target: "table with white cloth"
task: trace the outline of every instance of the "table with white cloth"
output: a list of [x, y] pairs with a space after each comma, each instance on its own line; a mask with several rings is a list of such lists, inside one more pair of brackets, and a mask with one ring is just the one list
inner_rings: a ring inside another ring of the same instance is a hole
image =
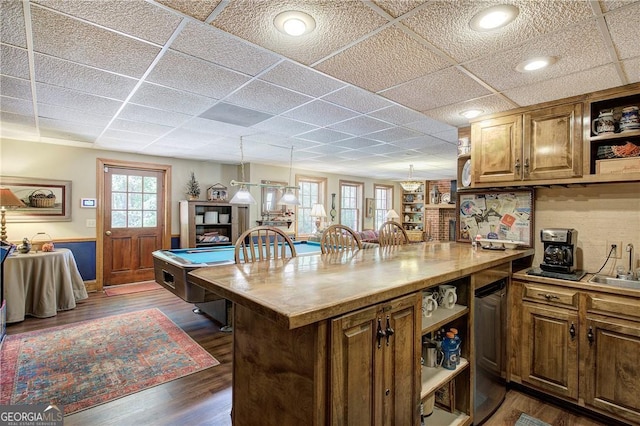
[[5, 298], [7, 305], [7, 323], [23, 321], [26, 315], [42, 318], [54, 316], [60, 311], [76, 308], [76, 301], [88, 298], [87, 292], [72, 252], [68, 249], [58, 248], [51, 252], [32, 252], [25, 254], [13, 254], [6, 259], [4, 266], [4, 278]]

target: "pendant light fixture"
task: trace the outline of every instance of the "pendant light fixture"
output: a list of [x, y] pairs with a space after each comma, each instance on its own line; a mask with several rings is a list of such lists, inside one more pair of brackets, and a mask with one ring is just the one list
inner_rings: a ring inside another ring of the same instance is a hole
[[278, 204], [293, 205], [300, 205], [299, 201], [293, 191], [295, 189], [299, 188], [296, 186], [290, 186], [292, 175], [293, 153], [293, 146], [291, 146], [290, 161], [289, 179], [286, 187], [283, 188], [285, 191], [282, 197], [278, 202]]
[[244, 164], [243, 142], [242, 135], [240, 138], [241, 162], [241, 177], [242, 181], [240, 182], [233, 180], [230, 183], [231, 186], [240, 186], [239, 190], [235, 194], [230, 201], [231, 204], [256, 204], [256, 201], [249, 191], [248, 188], [251, 184], [245, 181]]
[[417, 191], [422, 183], [422, 182], [417, 181], [413, 180], [413, 165], [410, 165], [410, 168], [408, 180], [402, 181], [400, 183], [401, 187], [406, 191], [409, 192], [413, 192]]

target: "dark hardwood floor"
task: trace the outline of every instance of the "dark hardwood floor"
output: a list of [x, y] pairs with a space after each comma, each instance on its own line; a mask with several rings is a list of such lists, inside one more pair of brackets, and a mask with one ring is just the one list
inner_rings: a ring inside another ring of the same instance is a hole
[[[81, 425], [136, 425], [140, 426], [155, 425], [200, 425], [231, 426], [232, 334], [220, 332], [218, 324], [206, 317], [192, 313], [193, 304], [186, 303], [165, 289], [117, 296], [107, 296], [102, 293], [90, 293], [89, 298], [79, 303], [76, 309], [59, 313], [55, 317], [40, 319], [28, 317], [22, 322], [8, 325], [7, 330], [9, 335], [87, 320], [107, 317], [111, 315], [156, 307], [163, 312], [220, 362], [220, 365], [65, 417], [64, 426]], [[510, 390], [502, 406], [484, 425], [489, 426], [512, 426], [523, 412], [555, 426], [602, 426], [606, 424], [581, 416], [521, 392]], [[260, 420], [256, 418], [256, 424], [260, 424]]]
[[64, 426], [85, 425], [205, 425], [230, 426], [232, 361], [232, 334], [219, 332], [219, 326], [209, 318], [192, 312], [193, 304], [187, 303], [164, 289], [117, 296], [107, 296], [102, 293], [90, 293], [89, 298], [79, 303], [75, 309], [58, 313], [55, 317], [40, 319], [28, 317], [22, 322], [8, 325], [7, 334], [14, 334], [118, 314], [150, 308], [158, 308], [219, 361], [220, 365], [187, 376], [65, 417]]

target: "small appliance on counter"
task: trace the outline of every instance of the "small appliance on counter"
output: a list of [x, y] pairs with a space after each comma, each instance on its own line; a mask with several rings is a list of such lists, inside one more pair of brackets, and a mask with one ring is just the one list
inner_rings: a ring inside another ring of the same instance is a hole
[[541, 240], [544, 246], [543, 260], [539, 269], [535, 268], [529, 271], [528, 274], [569, 280], [578, 281], [585, 275], [585, 271], [576, 270], [577, 230], [569, 228], [550, 228], [541, 230], [540, 235]]

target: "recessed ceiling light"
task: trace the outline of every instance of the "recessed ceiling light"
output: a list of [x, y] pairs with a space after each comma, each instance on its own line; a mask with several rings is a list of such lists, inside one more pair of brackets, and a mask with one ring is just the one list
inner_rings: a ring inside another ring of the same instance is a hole
[[286, 11], [277, 15], [274, 20], [274, 24], [278, 30], [285, 34], [293, 36], [300, 36], [312, 32], [315, 28], [316, 24], [314, 19], [309, 15], [303, 12], [297, 11]]
[[496, 5], [480, 12], [472, 18], [469, 24], [473, 30], [482, 32], [491, 31], [505, 26], [514, 20], [519, 15], [519, 9], [512, 5]]
[[483, 110], [475, 109], [470, 109], [472, 110], [467, 110], [460, 113], [460, 114], [468, 119], [471, 119], [476, 117], [480, 115], [484, 112]]
[[546, 67], [556, 62], [558, 60], [554, 57], [548, 57], [538, 57], [532, 58], [522, 62], [516, 66], [516, 70], [523, 73], [538, 70]]

